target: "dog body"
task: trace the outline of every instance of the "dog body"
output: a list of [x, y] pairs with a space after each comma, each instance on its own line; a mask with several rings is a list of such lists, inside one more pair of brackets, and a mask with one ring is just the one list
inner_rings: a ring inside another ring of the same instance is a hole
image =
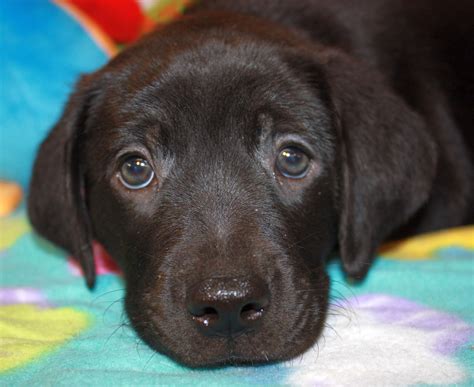
[[106, 67], [81, 79], [61, 118], [41, 147], [34, 170], [29, 201], [30, 219], [39, 233], [68, 250], [81, 261], [90, 287], [95, 277], [91, 246], [92, 239], [100, 241], [123, 268], [127, 290], [126, 307], [131, 322], [146, 343], [186, 364], [197, 366], [274, 361], [294, 357], [313, 345], [323, 327], [328, 301], [328, 280], [323, 265], [330, 254], [338, 250], [348, 277], [363, 278], [380, 244], [389, 238], [474, 222], [473, 167], [474, 82], [473, 33], [474, 7], [467, 1], [458, 1], [448, 9], [441, 1], [366, 0], [242, 1], [203, 1], [180, 20], [157, 30], [117, 56]]

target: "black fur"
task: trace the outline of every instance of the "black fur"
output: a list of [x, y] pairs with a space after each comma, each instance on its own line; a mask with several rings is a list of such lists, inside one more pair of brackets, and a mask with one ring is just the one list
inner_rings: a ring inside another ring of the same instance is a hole
[[[328, 280], [323, 267], [328, 256], [338, 250], [348, 277], [363, 279], [380, 244], [387, 239], [466, 223], [474, 221], [473, 168], [474, 87], [473, 2], [460, 0], [449, 4], [434, 0], [382, 0], [202, 1], [186, 17], [154, 32], [126, 50], [99, 71], [80, 79], [61, 119], [39, 150], [32, 181], [29, 202], [30, 219], [39, 233], [69, 251], [82, 262], [89, 286], [93, 286], [95, 275], [91, 249], [92, 238], [100, 241], [123, 268], [127, 288], [126, 307], [132, 324], [149, 345], [186, 364], [196, 366], [274, 361], [294, 357], [315, 343], [323, 325], [328, 302]], [[186, 294], [192, 286], [210, 278], [259, 278], [268, 290], [270, 302], [259, 327], [238, 337], [209, 337], [200, 333], [186, 309]], [[117, 174], [124, 153], [140, 154], [151, 162], [157, 177], [148, 188], [132, 192], [120, 184]], [[302, 179], [287, 179], [275, 169], [275, 157], [285, 144], [301, 146], [311, 158], [310, 172]]]

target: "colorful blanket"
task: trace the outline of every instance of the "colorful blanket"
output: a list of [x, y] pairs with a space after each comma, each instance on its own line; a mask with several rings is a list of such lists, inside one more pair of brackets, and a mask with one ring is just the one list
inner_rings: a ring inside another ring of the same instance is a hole
[[[423, 236], [389, 246], [382, 250], [366, 281], [357, 285], [346, 283], [337, 262], [330, 264], [328, 269], [332, 280], [330, 314], [321, 340], [305, 354], [289, 362], [255, 367], [232, 367], [215, 370], [190, 370], [151, 350], [140, 341], [127, 322], [123, 308], [124, 286], [116, 267], [97, 246], [96, 253], [99, 275], [96, 289], [92, 292], [86, 289], [80, 270], [65, 253], [34, 234], [28, 223], [23, 205], [17, 212], [0, 219], [0, 385], [176, 385], [241, 385], [250, 384], [273, 385], [426, 385], [439, 384], [474, 385], [474, 226]], [[16, 181], [26, 190], [35, 149], [56, 119], [77, 75], [97, 68], [107, 60], [107, 53], [117, 48], [116, 43], [147, 30], [150, 18], [165, 18], [181, 7], [185, 2], [142, 1], [132, 35], [108, 38], [99, 25], [116, 20], [90, 14], [42, 0], [20, 1], [0, 0], [1, 77], [0, 100], [0, 180]]]

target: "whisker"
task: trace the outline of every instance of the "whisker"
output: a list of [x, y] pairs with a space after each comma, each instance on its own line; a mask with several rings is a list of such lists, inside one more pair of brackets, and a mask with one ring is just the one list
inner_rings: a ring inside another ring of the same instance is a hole
[[120, 289], [116, 289], [109, 291], [103, 293], [94, 298], [91, 302], [91, 304], [95, 303], [96, 301], [106, 295], [119, 291], [125, 291], [125, 288], [118, 288]]
[[144, 371], [148, 365], [153, 358], [156, 354], [156, 353], [157, 352], [153, 351], [151, 356], [149, 358], [145, 364], [143, 368]]
[[108, 343], [112, 337], [122, 326], [122, 324], [119, 324], [113, 331], [109, 336], [104, 344], [104, 347], [107, 346]]
[[[102, 320], [105, 325], [105, 321], [106, 315], [113, 306], [119, 302], [123, 301], [125, 299], [122, 297], [110, 303], [110, 305], [103, 311], [102, 316]], [[119, 319], [122, 320], [122, 318]]]

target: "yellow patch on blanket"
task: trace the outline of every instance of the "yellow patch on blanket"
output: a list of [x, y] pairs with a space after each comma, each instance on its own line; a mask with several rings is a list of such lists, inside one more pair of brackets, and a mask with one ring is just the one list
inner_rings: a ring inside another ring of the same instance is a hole
[[407, 239], [386, 244], [380, 249], [379, 254], [387, 258], [402, 259], [422, 260], [434, 258], [435, 251], [443, 248], [458, 247], [473, 251], [474, 255], [474, 226], [467, 226], [430, 233]]
[[25, 215], [23, 214], [16, 215], [3, 218], [0, 217], [0, 250], [6, 249], [13, 245], [16, 240], [31, 230], [31, 227]]
[[26, 364], [44, 354], [54, 350], [85, 329], [89, 324], [88, 315], [70, 308], [47, 309], [25, 304], [0, 306], [0, 373]]

